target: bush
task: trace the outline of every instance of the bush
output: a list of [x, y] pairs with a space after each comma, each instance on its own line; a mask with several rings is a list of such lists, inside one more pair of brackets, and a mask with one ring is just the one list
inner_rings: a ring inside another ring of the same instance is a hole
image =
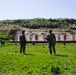
[[0, 39], [1, 45], [4, 45], [5, 43], [5, 41]]
[[63, 32], [72, 32], [72, 30], [68, 29]]
[[51, 71], [54, 75], [58, 75], [60, 72], [61, 74], [60, 69], [61, 68], [53, 66], [51, 67]]

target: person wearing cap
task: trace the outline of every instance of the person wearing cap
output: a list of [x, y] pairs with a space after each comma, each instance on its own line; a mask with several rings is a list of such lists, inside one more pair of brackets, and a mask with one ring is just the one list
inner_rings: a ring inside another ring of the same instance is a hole
[[20, 39], [20, 54], [23, 52], [25, 55], [25, 49], [26, 43], [25, 32], [26, 31], [22, 31], [22, 34], [19, 39]]
[[51, 30], [49, 30], [49, 34], [47, 35], [46, 40], [48, 41], [49, 45], [50, 54], [52, 55], [52, 49], [55, 55], [56, 53], [55, 47], [56, 39], [55, 34], [51, 32], [53, 31]]

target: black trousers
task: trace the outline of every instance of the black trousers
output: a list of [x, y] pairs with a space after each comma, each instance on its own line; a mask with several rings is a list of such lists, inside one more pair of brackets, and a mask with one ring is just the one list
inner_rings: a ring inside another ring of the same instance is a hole
[[20, 53], [22, 53], [22, 51], [25, 55], [25, 44], [23, 43], [21, 44], [20, 45]]
[[53, 50], [54, 54], [56, 54], [55, 45], [55, 43], [51, 43], [50, 41], [49, 46], [49, 50], [51, 55]]

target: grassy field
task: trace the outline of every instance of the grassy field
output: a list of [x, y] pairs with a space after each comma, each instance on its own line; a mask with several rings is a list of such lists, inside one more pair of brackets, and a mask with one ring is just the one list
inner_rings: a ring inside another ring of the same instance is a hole
[[20, 49], [19, 45], [15, 45], [14, 43], [5, 43], [5, 45], [0, 45], [0, 75], [76, 75], [76, 44], [67, 44], [65, 48], [63, 45], [64, 44], [56, 44], [56, 49], [57, 55], [50, 55], [49, 52], [48, 45], [46, 44], [37, 44], [35, 45], [27, 44], [26, 49], [26, 54], [20, 54], [19, 51], [19, 47]]

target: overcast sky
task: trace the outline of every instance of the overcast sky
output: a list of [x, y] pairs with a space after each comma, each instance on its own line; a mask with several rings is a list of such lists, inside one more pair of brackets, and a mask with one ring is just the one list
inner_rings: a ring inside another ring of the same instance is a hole
[[76, 0], [0, 0], [0, 20], [15, 19], [25, 19], [40, 18], [72, 18], [76, 19]]

